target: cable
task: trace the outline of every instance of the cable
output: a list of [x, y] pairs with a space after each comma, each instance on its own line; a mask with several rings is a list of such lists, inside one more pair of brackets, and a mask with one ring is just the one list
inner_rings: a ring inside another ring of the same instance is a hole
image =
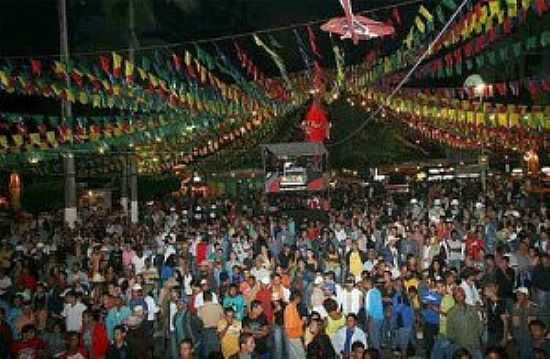
[[[288, 25], [253, 31], [238, 34], [226, 35], [215, 37], [196, 40], [192, 40], [160, 45], [155, 45], [133, 48], [106, 49], [83, 52], [70, 53], [70, 57], [79, 56], [86, 56], [99, 55], [111, 52], [128, 53], [131, 49], [135, 52], [148, 51], [158, 49], [165, 49], [181, 47], [188, 45], [216, 42], [241, 38], [251, 36], [255, 34], [261, 34], [278, 32], [318, 24], [329, 20], [332, 18], [326, 18]], [[428, 0], [406, 0], [401, 2], [383, 6], [355, 13], [359, 15], [405, 6], [426, 2]], [[59, 54], [44, 54], [34, 56], [30, 55], [0, 56], [0, 59], [8, 60], [27, 59], [58, 58], [62, 56]]]
[[[464, 0], [456, 10], [448, 21], [439, 33], [429, 45], [425, 52], [419, 57], [417, 61], [405, 76], [394, 89], [387, 98], [385, 102], [389, 102], [394, 96], [403, 86], [409, 79], [419, 66], [429, 54], [434, 46], [448, 29], [452, 23], [469, 1], [470, 0]], [[341, 140], [332, 144], [327, 145], [327, 147], [333, 147], [338, 146], [346, 142], [361, 132], [370, 121], [373, 118], [379, 114], [384, 108], [384, 103], [379, 105], [376, 111], [372, 112], [368, 118], [355, 130]]]

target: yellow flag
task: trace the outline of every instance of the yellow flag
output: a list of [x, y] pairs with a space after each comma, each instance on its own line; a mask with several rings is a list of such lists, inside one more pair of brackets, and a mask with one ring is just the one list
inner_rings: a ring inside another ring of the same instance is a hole
[[422, 5], [421, 5], [419, 9], [419, 13], [425, 17], [428, 22], [433, 22], [433, 17], [431, 13]]
[[415, 19], [415, 23], [418, 30], [422, 33], [426, 32], [425, 31], [425, 25], [423, 21], [417, 16]]
[[82, 104], [87, 104], [88, 102], [88, 98], [87, 94], [83, 91], [82, 90], [79, 94], [79, 102]]
[[5, 135], [1, 135], [3, 136], [0, 136], [0, 149], [2, 149], [3, 150], [8, 148], [8, 141], [6, 136]]
[[507, 4], [508, 16], [512, 18], [513, 17], [517, 17], [518, 11], [518, 7], [517, 0], [506, 0]]
[[7, 75], [4, 71], [0, 71], [0, 82], [3, 86], [7, 88], [9, 85], [9, 80]]
[[120, 76], [121, 72], [123, 59], [122, 56], [121, 56], [115, 52], [112, 53], [113, 63], [113, 73], [116, 77]]
[[125, 62], [125, 77], [128, 78], [132, 77], [134, 72], [134, 64], [131, 62], [127, 60]]
[[41, 142], [40, 135], [39, 133], [31, 133], [30, 135], [29, 133], [30, 142], [31, 144], [36, 145], [40, 145]]
[[12, 137], [13, 141], [16, 146], [17, 147], [21, 147], [24, 141], [22, 136], [18, 134], [14, 135], [12, 135]]

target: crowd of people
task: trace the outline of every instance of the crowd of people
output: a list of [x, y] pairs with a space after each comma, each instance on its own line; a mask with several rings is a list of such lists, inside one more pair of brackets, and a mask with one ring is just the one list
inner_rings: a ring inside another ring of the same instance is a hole
[[132, 225], [122, 211], [80, 210], [79, 219], [73, 228], [63, 225], [62, 213], [44, 213], [24, 222], [13, 223], [10, 233], [3, 233], [0, 248], [0, 358], [126, 359], [137, 358], [328, 358], [424, 357], [429, 358], [549, 358], [550, 346], [546, 331], [550, 323], [550, 219], [545, 203], [527, 193], [520, 182], [493, 177], [484, 192], [476, 182], [423, 183], [414, 185], [409, 194], [392, 194], [379, 189], [341, 188], [332, 192], [315, 211], [325, 215], [296, 220], [260, 193], [251, 200], [220, 199], [185, 201], [169, 198], [142, 205], [140, 222]]

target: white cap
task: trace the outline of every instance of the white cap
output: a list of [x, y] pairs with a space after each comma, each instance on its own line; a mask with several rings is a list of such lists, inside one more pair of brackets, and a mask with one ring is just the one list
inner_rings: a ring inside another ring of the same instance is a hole
[[143, 289], [141, 285], [140, 284], [136, 284], [132, 286], [132, 290], [137, 291], [141, 290]]
[[451, 205], [459, 205], [459, 203], [458, 199], [454, 199], [451, 201]]
[[525, 295], [529, 295], [529, 289], [525, 287], [520, 287], [515, 290], [515, 293], [521, 293]]
[[436, 206], [440, 206], [441, 204], [441, 200], [439, 199], [435, 199], [434, 201], [434, 205]]
[[415, 198], [414, 198], [410, 200], [410, 204], [417, 204], [418, 202], [419, 201]]
[[481, 202], [477, 202], [475, 205], [476, 208], [479, 209], [483, 208], [484, 206], [485, 205]]
[[317, 285], [322, 284], [323, 282], [323, 277], [321, 276], [316, 276], [314, 280], [314, 284]]

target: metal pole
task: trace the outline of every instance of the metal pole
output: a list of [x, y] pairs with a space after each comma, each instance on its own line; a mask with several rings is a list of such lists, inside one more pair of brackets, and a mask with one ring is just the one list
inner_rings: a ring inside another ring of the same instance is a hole
[[[67, 13], [66, 0], [58, 0], [58, 17], [60, 33], [60, 48], [61, 60], [65, 65], [68, 71], [69, 59], [68, 29], [67, 24]], [[62, 99], [61, 104], [62, 117], [65, 118], [72, 117], [72, 107], [70, 102], [66, 100]], [[65, 76], [66, 88], [69, 89], [71, 85], [71, 80], [69, 75]]]
[[130, 172], [130, 199], [131, 213], [130, 217], [131, 223], [138, 223], [138, 199], [137, 176], [136, 161], [135, 159], [131, 159], [129, 168]]
[[73, 228], [75, 223], [77, 219], [77, 211], [76, 188], [76, 177], [75, 162], [74, 157], [72, 153], [67, 153], [63, 159], [64, 166], [65, 188], [65, 207], [64, 218], [65, 222], [69, 227]]
[[121, 183], [121, 189], [120, 187], [121, 193], [121, 197], [120, 202], [122, 209], [125, 214], [128, 214], [128, 162], [125, 156], [122, 160], [123, 164], [122, 168]]
[[135, 13], [134, 0], [129, 0], [128, 8], [129, 14], [128, 13], [129, 23], [129, 61], [135, 65], [135, 47], [139, 46], [139, 44], [136, 33], [135, 28]]

